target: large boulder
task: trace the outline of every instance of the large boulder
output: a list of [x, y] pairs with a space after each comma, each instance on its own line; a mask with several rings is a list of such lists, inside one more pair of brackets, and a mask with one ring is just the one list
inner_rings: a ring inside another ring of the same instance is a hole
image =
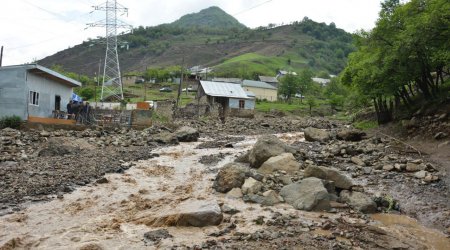
[[300, 164], [295, 158], [292, 153], [283, 153], [283, 154], [269, 158], [268, 160], [264, 162], [258, 170], [258, 172], [265, 174], [270, 174], [276, 171], [282, 170], [285, 171], [290, 174], [294, 174], [296, 172], [300, 169]]
[[364, 135], [365, 137], [366, 133], [356, 129], [349, 129], [345, 128], [338, 131], [338, 132], [336, 136], [338, 140], [353, 141], [361, 141]]
[[295, 153], [295, 150], [283, 142], [273, 135], [265, 135], [260, 137], [256, 143], [250, 151], [248, 156], [249, 158], [250, 166], [254, 168], [258, 168], [266, 161], [271, 157], [280, 155], [287, 152]]
[[363, 193], [359, 192], [354, 192], [356, 191], [351, 192], [347, 190], [343, 190], [340, 194], [340, 198], [341, 202], [344, 202], [354, 209], [359, 211], [363, 213], [373, 213], [377, 212], [377, 206], [375, 202], [368, 196]]
[[292, 205], [295, 209], [310, 211], [326, 211], [330, 209], [330, 200], [329, 195], [326, 189], [323, 184], [322, 180], [314, 177], [310, 177], [297, 182], [286, 186], [281, 189], [280, 194], [288, 204]]
[[323, 142], [329, 141], [331, 138], [331, 134], [327, 131], [322, 129], [318, 129], [310, 127], [309, 127], [304, 130], [305, 138], [307, 141], [314, 142], [314, 141]]
[[148, 141], [153, 142], [157, 142], [158, 144], [165, 145], [175, 145], [179, 144], [179, 142], [177, 137], [175, 134], [168, 132], [162, 132], [152, 136], [152, 138]]
[[305, 169], [304, 173], [304, 177], [314, 177], [334, 182], [334, 186], [341, 189], [350, 189], [353, 185], [352, 180], [348, 177], [340, 172], [340, 171], [336, 169], [319, 166], [309, 166]]
[[191, 127], [186, 126], [182, 126], [184, 127], [179, 128], [175, 133], [177, 137], [178, 141], [183, 142], [193, 142], [197, 141], [199, 137], [199, 133], [198, 130]]
[[202, 227], [219, 225], [222, 221], [223, 215], [219, 205], [216, 201], [200, 200], [189, 200], [176, 206], [172, 209], [168, 210], [164, 213], [159, 215], [154, 215], [154, 212], [147, 211], [142, 214], [138, 215], [134, 222], [138, 224], [144, 224], [153, 227], [176, 226], [183, 226]]
[[240, 188], [244, 183], [246, 176], [249, 171], [249, 169], [236, 163], [228, 163], [221, 168], [218, 173], [216, 177], [214, 182], [213, 187], [217, 192], [225, 193], [235, 188]]

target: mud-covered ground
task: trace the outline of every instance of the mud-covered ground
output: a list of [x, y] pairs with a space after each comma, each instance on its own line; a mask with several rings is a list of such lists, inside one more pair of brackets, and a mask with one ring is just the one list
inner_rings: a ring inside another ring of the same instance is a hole
[[[342, 124], [319, 119], [305, 120], [286, 117], [264, 117], [254, 121], [239, 119], [228, 120], [225, 125], [211, 121], [189, 121], [183, 123], [198, 129], [203, 139], [199, 142], [176, 145], [170, 136], [181, 125], [159, 126], [144, 131], [124, 130], [54, 131], [50, 132], [1, 130], [0, 195], [0, 249], [31, 248], [89, 249], [160, 248], [199, 249], [203, 248], [262, 249], [291, 249], [295, 248], [316, 249], [332, 248], [337, 249], [428, 249], [445, 249], [450, 243], [441, 232], [447, 233], [450, 226], [450, 210], [446, 162], [433, 160], [432, 154], [419, 154], [404, 144], [390, 138], [378, 135], [356, 142], [333, 140], [326, 142], [303, 142], [301, 135], [286, 134], [278, 136], [297, 149], [296, 158], [299, 162], [335, 167], [352, 178], [365, 192], [374, 196], [390, 197], [397, 202], [399, 211], [391, 210], [395, 215], [383, 214], [372, 217], [345, 207], [326, 213], [302, 212], [284, 204], [268, 207], [229, 198], [211, 189], [214, 176], [225, 163], [233, 161], [251, 148], [257, 138], [252, 134], [276, 134], [301, 131], [308, 126], [329, 129], [330, 134], [335, 134]], [[237, 209], [238, 213], [225, 213], [221, 225], [202, 228], [147, 226], [143, 217], [174, 209], [184, 202], [213, 199], [221, 205], [227, 204]], [[383, 166], [390, 163], [405, 164], [409, 162], [428, 165], [427, 171], [438, 179], [430, 181], [414, 177], [414, 173], [401, 170], [384, 170]], [[151, 241], [144, 233], [161, 228], [167, 230], [167, 237]], [[364, 162], [363, 167], [354, 163], [351, 157], [356, 157]], [[409, 218], [396, 214], [402, 214], [418, 219], [419, 223]], [[158, 136], [163, 133], [169, 133], [163, 139]], [[439, 230], [435, 231], [421, 225]]]

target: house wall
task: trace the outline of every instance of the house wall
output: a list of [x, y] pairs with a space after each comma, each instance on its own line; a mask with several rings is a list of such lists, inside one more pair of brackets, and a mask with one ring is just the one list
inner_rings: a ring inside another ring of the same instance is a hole
[[239, 100], [245, 100], [244, 109], [253, 110], [255, 107], [255, 100], [247, 99], [239, 99], [229, 98], [229, 108], [232, 109], [240, 109], [239, 106]]
[[277, 90], [261, 88], [251, 87], [244, 86], [243, 88], [247, 91], [253, 92], [255, 95], [257, 99], [266, 99], [269, 101], [277, 101]]
[[25, 70], [22, 68], [0, 68], [0, 117], [16, 115], [20, 117], [24, 120], [28, 119], [27, 118], [28, 92], [25, 82], [26, 75], [25, 74]]
[[[26, 82], [27, 86], [27, 90], [25, 91], [28, 109], [28, 116], [45, 117], [51, 117], [53, 111], [55, 107], [55, 96], [58, 95], [61, 97], [61, 111], [66, 111], [66, 105], [70, 100], [72, 93], [72, 87], [62, 84], [38, 75], [33, 73], [28, 72]], [[28, 99], [29, 91], [35, 91], [39, 93], [39, 105], [37, 106], [30, 104]]]

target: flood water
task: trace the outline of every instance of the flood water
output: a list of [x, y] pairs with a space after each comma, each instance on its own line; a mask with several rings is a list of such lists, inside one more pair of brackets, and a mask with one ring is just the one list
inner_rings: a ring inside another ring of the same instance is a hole
[[[185, 244], [190, 246], [204, 242], [212, 232], [216, 232], [221, 228], [215, 226], [200, 228], [172, 227], [167, 228], [173, 237], [161, 241], [157, 246], [145, 246], [143, 239], [144, 233], [158, 228], [145, 226], [145, 218], [153, 218], [173, 210], [185, 203], [210, 200], [236, 207], [241, 211], [233, 217], [244, 222], [237, 230], [241, 232], [253, 232], [261, 228], [250, 221], [261, 215], [269, 216], [270, 212], [258, 205], [245, 203], [240, 199], [232, 199], [216, 193], [212, 189], [213, 180], [219, 168], [250, 148], [256, 141], [256, 137], [247, 137], [244, 141], [234, 144], [234, 148], [196, 149], [196, 146], [209, 139], [204, 139], [195, 143], [185, 143], [175, 146], [158, 149], [150, 153], [158, 153], [160, 157], [136, 162], [134, 166], [122, 174], [109, 174], [105, 176], [109, 182], [104, 184], [92, 184], [79, 188], [72, 193], [64, 195], [64, 199], [56, 199], [49, 202], [33, 204], [23, 211], [0, 217], [0, 248], [11, 249], [15, 247], [22, 249], [95, 249], [99, 247], [106, 249], [120, 249], [167, 248], [171, 246]], [[374, 219], [379, 221], [396, 233], [408, 233], [417, 232], [418, 236], [426, 238], [435, 249], [444, 249], [443, 246], [449, 246], [448, 242], [438, 234], [425, 234], [426, 229], [415, 223], [408, 224], [403, 221], [389, 222], [388, 215], [375, 215]], [[300, 214], [304, 220], [313, 219], [314, 214], [296, 210], [285, 204], [279, 204], [271, 209], [275, 212]], [[225, 157], [215, 166], [207, 166], [198, 162], [201, 157], [219, 154]], [[279, 138], [289, 143], [303, 140], [303, 133], [279, 135]], [[398, 229], [397, 224], [403, 225]]]

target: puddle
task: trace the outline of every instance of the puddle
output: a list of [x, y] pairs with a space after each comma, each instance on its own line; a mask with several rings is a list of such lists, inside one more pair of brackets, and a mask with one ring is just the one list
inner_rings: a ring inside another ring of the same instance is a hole
[[412, 238], [417, 240], [425, 245], [430, 249], [439, 250], [446, 250], [450, 249], [450, 239], [448, 238], [442, 233], [433, 229], [427, 228], [419, 224], [416, 220], [404, 215], [388, 214], [372, 214], [372, 219], [381, 224], [382, 228], [396, 235], [400, 238]]

